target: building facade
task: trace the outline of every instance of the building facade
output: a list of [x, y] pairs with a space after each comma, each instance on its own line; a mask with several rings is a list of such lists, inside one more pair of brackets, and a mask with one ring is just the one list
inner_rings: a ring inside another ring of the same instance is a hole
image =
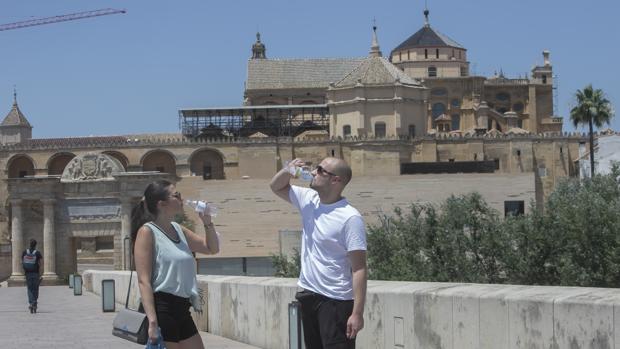
[[128, 213], [148, 181], [162, 176], [175, 181], [181, 192], [195, 198], [213, 198], [225, 210], [217, 220], [223, 239], [219, 258], [265, 258], [280, 251], [279, 232], [298, 228], [297, 216], [287, 206], [280, 206], [268, 191], [267, 182], [286, 160], [299, 157], [314, 165], [327, 156], [341, 157], [351, 165], [355, 179], [348, 195], [370, 223], [377, 216], [376, 205], [404, 205], [417, 200], [435, 202], [455, 192], [480, 191], [499, 211], [507, 201], [519, 201], [522, 207], [532, 200], [539, 209], [560, 178], [578, 175], [579, 145], [586, 141], [583, 135], [562, 133], [562, 119], [553, 115], [553, 70], [546, 51], [543, 65], [535, 67], [530, 78], [508, 79], [501, 74], [491, 77], [471, 76], [465, 47], [430, 27], [427, 12], [425, 25], [384, 57], [374, 27], [369, 57], [350, 59], [326, 58], [268, 60], [266, 47], [258, 35], [248, 62], [243, 106], [232, 108], [179, 109], [180, 133], [41, 139], [32, 139], [32, 126], [15, 101], [0, 127], [0, 269], [0, 278], [11, 273], [19, 280], [19, 264], [15, 252], [20, 253], [30, 237], [36, 237], [46, 258], [45, 272], [50, 280], [63, 280], [76, 269], [77, 260], [106, 262], [118, 269], [127, 268]]

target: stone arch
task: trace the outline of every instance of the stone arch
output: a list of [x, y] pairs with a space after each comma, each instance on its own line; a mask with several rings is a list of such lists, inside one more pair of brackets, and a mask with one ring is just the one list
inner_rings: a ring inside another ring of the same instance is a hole
[[102, 153], [110, 156], [118, 160], [126, 171], [127, 171], [128, 165], [129, 165], [129, 161], [127, 157], [122, 153], [117, 151], [103, 151]]
[[60, 152], [62, 153], [57, 153], [51, 156], [48, 160], [47, 165], [48, 175], [62, 175], [63, 172], [66, 166], [76, 155], [72, 153], [68, 152]]
[[33, 176], [35, 173], [35, 164], [33, 159], [29, 156], [25, 154], [17, 154], [10, 159], [7, 164], [7, 168], [8, 178], [19, 178], [27, 176]]
[[176, 159], [174, 155], [170, 152], [166, 150], [160, 149], [156, 149], [148, 152], [143, 156], [140, 162], [142, 167], [142, 171], [157, 171], [174, 175], [176, 175]]
[[193, 152], [190, 156], [188, 161], [190, 166], [190, 170], [193, 175], [202, 176], [204, 180], [213, 179], [225, 179], [223, 154], [216, 150], [208, 148], [202, 148]]

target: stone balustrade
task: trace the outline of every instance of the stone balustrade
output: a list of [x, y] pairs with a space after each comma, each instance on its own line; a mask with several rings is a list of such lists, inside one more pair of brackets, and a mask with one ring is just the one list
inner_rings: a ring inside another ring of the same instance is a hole
[[429, 141], [478, 139], [483, 140], [510, 140], [535, 139], [539, 140], [552, 139], [586, 139], [588, 134], [576, 132], [563, 132], [559, 133], [522, 134], [472, 135], [449, 134], [445, 133], [430, 134], [413, 138], [408, 136], [375, 137], [371, 136], [349, 137], [344, 138], [332, 137], [321, 140], [311, 139], [293, 140], [289, 137], [277, 137], [259, 138], [191, 138], [178, 134], [162, 136], [155, 134], [151, 135], [100, 137], [82, 137], [55, 139], [32, 139], [25, 143], [7, 144], [0, 145], [0, 151], [17, 151], [48, 150], [74, 148], [85, 149], [108, 147], [106, 148], [134, 148], [138, 146], [193, 146], [201, 144], [219, 145], [274, 144], [278, 142], [282, 145], [291, 143], [300, 144], [346, 143], [371, 142], [393, 143], [397, 142], [413, 142], [425, 140]]
[[[357, 339], [357, 348], [428, 348], [457, 349], [480, 348], [498, 349], [507, 348], [616, 348], [620, 344], [620, 307], [620, 290], [596, 288], [441, 283], [369, 281], [365, 315], [365, 327]], [[295, 279], [257, 277], [201, 276], [197, 277], [201, 288], [206, 294], [206, 308], [202, 316], [195, 317], [199, 329], [218, 335], [264, 348], [288, 348], [288, 305], [293, 299], [297, 288]], [[102, 279], [116, 279], [116, 301], [124, 304], [129, 276], [129, 272], [87, 271], [84, 276], [86, 289], [99, 294]], [[137, 303], [137, 287], [134, 283], [131, 299], [132, 307]]]

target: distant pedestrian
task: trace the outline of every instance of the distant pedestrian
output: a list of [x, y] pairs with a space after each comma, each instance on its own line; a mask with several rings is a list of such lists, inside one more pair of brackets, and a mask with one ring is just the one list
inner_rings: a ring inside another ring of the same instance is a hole
[[22, 264], [26, 279], [27, 290], [30, 313], [36, 313], [39, 293], [39, 288], [41, 280], [41, 269], [40, 265], [43, 257], [40, 252], [36, 250], [37, 241], [35, 239], [31, 239], [29, 244], [30, 248], [22, 252]]

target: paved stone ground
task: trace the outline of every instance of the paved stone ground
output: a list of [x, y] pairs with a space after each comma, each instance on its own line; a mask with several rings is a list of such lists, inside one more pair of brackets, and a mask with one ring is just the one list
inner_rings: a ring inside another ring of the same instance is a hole
[[[39, 305], [37, 314], [29, 314], [26, 291], [25, 287], [0, 287], [0, 349], [32, 348], [97, 349], [144, 348], [111, 335], [112, 323], [115, 313], [103, 313], [101, 309], [101, 299], [92, 293], [86, 292], [81, 296], [73, 296], [73, 290], [65, 286], [47, 286], [40, 289]], [[251, 346], [201, 332], [205, 347], [211, 349], [252, 349], [257, 347]]]

